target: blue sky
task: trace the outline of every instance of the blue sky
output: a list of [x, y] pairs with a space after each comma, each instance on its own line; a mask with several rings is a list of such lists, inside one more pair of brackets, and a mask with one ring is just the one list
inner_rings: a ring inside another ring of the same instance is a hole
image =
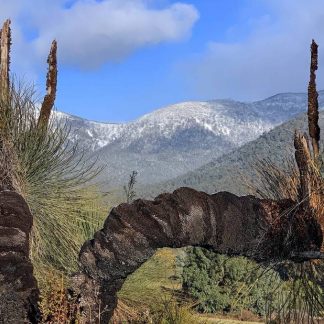
[[[321, 68], [321, 43], [324, 49], [324, 5], [322, 0], [193, 0], [189, 1], [153, 0], [32, 0], [0, 0], [0, 19], [11, 18], [13, 31], [12, 72], [29, 80], [33, 80], [41, 97], [45, 93], [46, 58], [52, 38], [56, 38], [58, 42], [59, 77], [56, 105], [59, 110], [94, 120], [117, 122], [130, 121], [160, 107], [181, 101], [229, 98], [245, 101], [258, 100], [279, 92], [291, 91], [295, 92], [306, 91], [309, 67], [309, 43], [314, 37], [319, 44]], [[320, 73], [318, 77], [318, 87], [324, 86]]]

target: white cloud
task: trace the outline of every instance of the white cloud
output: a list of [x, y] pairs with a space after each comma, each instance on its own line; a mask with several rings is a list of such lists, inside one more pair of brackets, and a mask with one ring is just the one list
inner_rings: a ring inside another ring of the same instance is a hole
[[[179, 41], [191, 34], [191, 30], [198, 17], [198, 12], [192, 5], [177, 3], [162, 9], [153, 9], [152, 0], [105, 0], [101, 1], [89, 0], [76, 0], [71, 6], [67, 6], [67, 0], [11, 0], [9, 4], [4, 1], [0, 2], [0, 18], [11, 17], [16, 35], [14, 34], [14, 44], [19, 41], [17, 47], [20, 51], [23, 44], [25, 48], [24, 52], [19, 54], [20, 59], [33, 57], [45, 60], [52, 40], [57, 38], [59, 49], [59, 59], [61, 64], [69, 64], [83, 68], [95, 68], [107, 62], [122, 59], [141, 47], [157, 44], [161, 42]], [[31, 40], [24, 39], [23, 32], [26, 28], [32, 29], [36, 36]]]
[[[263, 98], [279, 92], [292, 91], [306, 91], [309, 76], [310, 44], [313, 37], [319, 45], [319, 59], [318, 88], [324, 88], [324, 6], [322, 0], [262, 0], [271, 14], [252, 20], [252, 31], [249, 36], [236, 43], [210, 42], [205, 51], [185, 63], [182, 67], [185, 76], [196, 95], [212, 98], [233, 98], [243, 100], [253, 100]], [[239, 31], [240, 26], [233, 26], [234, 30]]]

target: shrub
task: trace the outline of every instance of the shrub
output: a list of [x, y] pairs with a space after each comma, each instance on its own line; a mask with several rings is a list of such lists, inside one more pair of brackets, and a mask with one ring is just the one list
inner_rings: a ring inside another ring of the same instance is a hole
[[[214, 253], [205, 249], [194, 247], [188, 251], [188, 256], [183, 273], [183, 287], [191, 296], [197, 300], [197, 304], [196, 309], [200, 312], [206, 312], [210, 313], [221, 312], [234, 312], [243, 309], [247, 309], [258, 315], [265, 315], [268, 301], [277, 299], [278, 293], [283, 291], [283, 283], [280, 278], [278, 273], [272, 270], [266, 270], [260, 267], [255, 263], [243, 257], [230, 257]], [[273, 289], [278, 286], [282, 289]]]

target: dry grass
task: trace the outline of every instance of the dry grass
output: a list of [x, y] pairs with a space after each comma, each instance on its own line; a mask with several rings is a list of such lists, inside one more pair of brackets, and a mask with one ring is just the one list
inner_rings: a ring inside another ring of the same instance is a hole
[[257, 324], [264, 323], [264, 320], [263, 322], [257, 321], [252, 321], [238, 320], [226, 318], [220, 318], [219, 316], [211, 315], [200, 315], [200, 318], [206, 322], [208, 324]]
[[40, 323], [61, 323], [63, 324], [78, 323], [81, 317], [81, 313], [78, 304], [77, 298], [69, 295], [67, 292], [66, 287], [68, 287], [68, 278], [64, 274], [49, 268], [44, 268], [38, 271], [44, 276], [40, 280], [41, 286], [43, 286], [40, 297], [41, 299], [39, 304], [41, 313], [41, 319]]
[[175, 298], [170, 298], [165, 298], [156, 310], [153, 310], [152, 319], [152, 323], [161, 324], [204, 324], [207, 322], [200, 318], [197, 314], [192, 311], [193, 305], [189, 303], [181, 303]]
[[244, 177], [244, 182], [248, 189], [250, 194], [263, 199], [274, 199], [272, 200], [290, 199], [296, 202], [298, 198], [299, 176], [299, 172], [296, 163], [292, 158], [288, 158], [279, 166], [270, 159], [269, 159], [260, 160], [254, 161], [253, 170], [255, 171], [255, 175], [251, 178]]

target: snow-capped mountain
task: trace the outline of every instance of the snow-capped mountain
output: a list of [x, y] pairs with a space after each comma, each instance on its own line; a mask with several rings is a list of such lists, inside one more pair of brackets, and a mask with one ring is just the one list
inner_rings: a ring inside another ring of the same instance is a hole
[[235, 147], [253, 139], [264, 132], [269, 130], [273, 127], [273, 123], [263, 120], [260, 115], [246, 104], [229, 101], [216, 101], [212, 102], [186, 102], [177, 104], [160, 109], [146, 115], [126, 125], [118, 139], [103, 149], [116, 147], [136, 153], [156, 153], [167, 152], [176, 150], [178, 151], [189, 152], [193, 149], [211, 148], [215, 146], [215, 142], [217, 142], [217, 146], [223, 149]]
[[84, 147], [90, 148], [93, 152], [109, 144], [118, 138], [119, 134], [124, 127], [124, 124], [108, 123], [92, 121], [58, 111], [54, 111], [54, 118], [59, 121], [62, 125], [66, 125], [70, 130], [70, 134], [69, 138], [73, 143], [78, 142]]
[[[142, 183], [153, 183], [172, 178], [196, 168], [257, 138], [262, 134], [303, 112], [306, 112], [307, 102], [307, 94], [286, 93], [277, 95], [257, 102], [245, 103], [229, 100], [218, 100], [203, 102], [184, 102], [153, 111], [132, 122], [122, 124], [102, 123], [85, 120], [77, 117], [57, 112], [57, 117], [61, 120], [65, 119], [71, 130], [70, 138], [73, 142], [78, 141], [85, 147], [91, 149], [92, 155], [98, 157], [101, 163], [108, 165], [102, 177], [109, 181], [109, 187], [124, 184], [133, 169], [139, 172], [138, 181]], [[324, 106], [324, 91], [320, 91], [320, 106]]]

